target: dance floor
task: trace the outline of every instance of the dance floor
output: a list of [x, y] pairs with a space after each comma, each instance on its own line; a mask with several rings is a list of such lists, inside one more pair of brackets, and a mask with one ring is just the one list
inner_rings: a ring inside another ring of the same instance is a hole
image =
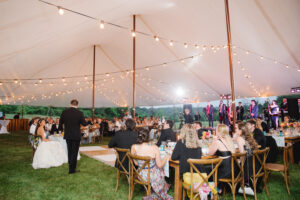
[[104, 163], [108, 165], [113, 167], [115, 163], [116, 157], [114, 149], [108, 148], [107, 144], [102, 146], [92, 146], [80, 147], [79, 152], [80, 150], [80, 153], [85, 155], [91, 158], [95, 159]]

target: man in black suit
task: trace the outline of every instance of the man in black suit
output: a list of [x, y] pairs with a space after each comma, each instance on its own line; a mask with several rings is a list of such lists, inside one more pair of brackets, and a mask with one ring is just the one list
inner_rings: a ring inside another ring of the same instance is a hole
[[260, 149], [265, 149], [266, 145], [266, 138], [263, 133], [260, 129], [256, 128], [256, 121], [253, 119], [249, 119], [251, 120], [248, 120], [246, 124], [248, 128], [253, 134], [254, 139], [255, 139], [258, 144], [259, 145], [261, 146]]
[[185, 124], [192, 124], [193, 122], [194, 121], [192, 116], [190, 112], [191, 112], [190, 109], [186, 108], [184, 111], [184, 114]]
[[[136, 144], [137, 136], [137, 132], [134, 131], [135, 127], [136, 127], [136, 123], [133, 119], [129, 118], [128, 118], [125, 123], [126, 127], [126, 131], [122, 131], [116, 132], [115, 136], [111, 139], [108, 145], [109, 148], [113, 148], [115, 147], [119, 148], [128, 149], [130, 150], [132, 145], [135, 144]], [[127, 171], [129, 168], [129, 166], [128, 159], [126, 158], [123, 163], [123, 165]], [[120, 153], [119, 155], [119, 159], [122, 160], [125, 154], [124, 153]], [[117, 161], [115, 164], [115, 167], [120, 169], [121, 170], [123, 169], [118, 166], [117, 165]]]
[[160, 146], [163, 141], [165, 141], [169, 140], [173, 142], [176, 142], [176, 135], [173, 131], [172, 128], [174, 124], [175, 123], [171, 120], [167, 120], [165, 124], [164, 122], [163, 129], [161, 132], [160, 138], [159, 139], [157, 143], [157, 146]]
[[52, 136], [55, 132], [56, 133], [58, 134], [60, 130], [62, 133], [62, 130], [63, 132], [62, 127], [59, 126], [59, 118], [56, 118], [56, 123], [52, 124], [51, 131], [50, 129], [50, 133]]
[[194, 116], [195, 121], [200, 121], [201, 117], [198, 111], [197, 111], [195, 115]]
[[81, 134], [80, 125], [86, 126], [88, 124], [87, 123], [82, 112], [77, 109], [78, 107], [78, 102], [76, 99], [72, 99], [70, 104], [70, 108], [67, 109], [63, 111], [61, 115], [59, 124], [59, 128], [62, 128], [64, 124], [64, 139], [66, 139], [68, 152], [69, 174], [72, 174], [76, 172], [77, 157], [81, 138]]
[[244, 107], [243, 107], [241, 102], [237, 103], [239, 104], [236, 108], [237, 118], [238, 119], [236, 120], [243, 121], [244, 109]]

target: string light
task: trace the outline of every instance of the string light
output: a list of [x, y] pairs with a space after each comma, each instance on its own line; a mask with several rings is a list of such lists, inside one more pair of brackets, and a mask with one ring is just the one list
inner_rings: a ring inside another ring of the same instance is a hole
[[184, 47], [187, 48], [188, 46], [188, 44], [186, 43], [184, 43]]
[[4, 85], [2, 84], [4, 83], [0, 82], [0, 86]]
[[108, 73], [104, 74], [108, 77], [111, 75]]
[[64, 14], [64, 10], [60, 7], [58, 7], [58, 11], [59, 15], [63, 15]]
[[154, 39], [158, 42], [159, 41], [159, 37], [158, 36], [154, 36]]
[[78, 81], [75, 83], [78, 85], [81, 83]]
[[66, 81], [64, 77], [62, 78], [62, 82], [65, 82]]
[[199, 47], [199, 45], [197, 44], [195, 44], [195, 48], [198, 49]]
[[39, 83], [42, 83], [42, 79], [39, 79]]
[[289, 68], [289, 66], [287, 65], [284, 67]]
[[174, 41], [170, 40], [169, 45], [172, 46], [173, 46], [173, 42]]
[[16, 85], [18, 82], [18, 80], [15, 79], [14, 82]]
[[132, 37], [136, 37], [136, 32], [134, 31], [131, 32]]
[[89, 78], [85, 75], [84, 78], [86, 80]]
[[53, 85], [52, 81], [49, 85], [52, 87]]
[[207, 45], [203, 45], [202, 48], [204, 51], [205, 51], [207, 47], [205, 46]]
[[101, 19], [100, 23], [99, 27], [100, 25], [100, 29], [104, 29], [105, 28], [104, 25], [104, 21], [102, 20]]

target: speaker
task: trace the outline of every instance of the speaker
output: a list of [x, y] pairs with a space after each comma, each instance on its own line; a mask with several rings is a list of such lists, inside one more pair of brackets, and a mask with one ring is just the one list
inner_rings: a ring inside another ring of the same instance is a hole
[[287, 98], [288, 104], [288, 113], [291, 119], [294, 119], [299, 120], [300, 117], [299, 108], [300, 110], [299, 106], [300, 106], [298, 102], [300, 102], [300, 99], [293, 98], [289, 98], [288, 100]]
[[191, 114], [193, 113], [192, 110], [192, 104], [184, 104], [183, 107], [183, 114], [185, 110], [185, 109], [189, 109]]

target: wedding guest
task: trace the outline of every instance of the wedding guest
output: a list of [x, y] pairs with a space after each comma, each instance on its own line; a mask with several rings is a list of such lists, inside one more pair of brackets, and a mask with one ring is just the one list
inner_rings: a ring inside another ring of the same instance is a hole
[[163, 129], [161, 132], [161, 134], [157, 143], [157, 146], [160, 146], [163, 141], [171, 140], [169, 141], [174, 142], [176, 142], [176, 135], [173, 130], [172, 127], [173, 129], [174, 122], [171, 120], [167, 120], [165, 124], [164, 122]]
[[[285, 121], [284, 120], [284, 116], [288, 115], [288, 105], [287, 98], [283, 98], [283, 101], [280, 106], [281, 116], [281, 122]], [[300, 110], [300, 107], [299, 108]]]
[[256, 128], [256, 121], [255, 119], [252, 119], [248, 120], [246, 124], [248, 128], [253, 135], [254, 138], [258, 144], [259, 145], [261, 146], [260, 149], [264, 149], [266, 146], [266, 138], [263, 133], [259, 128]]
[[[180, 175], [182, 176], [184, 172], [190, 172], [190, 166], [187, 162], [187, 160], [191, 158], [194, 159], [201, 159], [202, 151], [201, 147], [201, 143], [198, 137], [196, 130], [192, 124], [184, 124], [180, 132], [180, 139], [177, 143], [174, 149], [172, 156], [172, 160], [179, 160]], [[199, 165], [199, 169], [201, 170], [201, 168]]]
[[[170, 200], [174, 198], [167, 193], [169, 189], [169, 184], [167, 184], [164, 178], [164, 172], [162, 168], [164, 167], [165, 163], [169, 160], [170, 156], [167, 152], [163, 159], [161, 159], [161, 157], [160, 152], [158, 147], [149, 142], [149, 131], [146, 129], [142, 129], [138, 131], [137, 144], [131, 146], [131, 153], [140, 156], [146, 156], [151, 158], [150, 165], [150, 179], [152, 191], [151, 197], [148, 199], [157, 199]], [[144, 167], [139, 173], [141, 177], [145, 180], [147, 180], [148, 174], [148, 169]], [[143, 165], [143, 161], [134, 161], [137, 166], [140, 167]]]
[[223, 102], [223, 100], [220, 100], [219, 109], [219, 120], [220, 124], [226, 124], [226, 112], [227, 114], [226, 110], [226, 106]]
[[198, 136], [198, 137], [201, 141], [202, 138], [204, 129], [202, 127], [202, 123], [199, 121], [194, 121], [194, 128], [196, 129]]
[[38, 117], [34, 118], [31, 120], [33, 121], [31, 125], [30, 124], [30, 128], [29, 133], [33, 135], [35, 135], [37, 124], [40, 118]]
[[198, 111], [197, 111], [195, 115], [194, 116], [195, 121], [200, 121], [201, 117]]
[[20, 119], [20, 113], [17, 113], [16, 116], [15, 114], [13, 118], [16, 119]]
[[243, 105], [242, 107], [242, 102], [239, 102], [237, 107], [236, 108], [237, 116], [237, 120], [243, 121], [244, 109]]
[[206, 113], [209, 123], [209, 127], [213, 127], [214, 110], [214, 108], [212, 104], [211, 105], [209, 101], [206, 108]]
[[57, 135], [58, 133], [63, 131], [61, 126], [60, 128], [59, 125], [59, 118], [56, 118], [56, 122], [53, 124], [52, 125], [50, 133], [52, 135], [56, 133]]
[[185, 124], [192, 124], [193, 122], [194, 121], [192, 116], [190, 112], [191, 112], [190, 109], [186, 108], [184, 111], [184, 114]]
[[272, 103], [270, 110], [270, 112], [272, 123], [272, 128], [274, 128], [276, 130], [279, 126], [279, 108], [277, 104], [277, 101], [273, 100]]
[[[128, 118], [125, 123], [126, 125], [126, 131], [121, 131], [117, 132], [113, 138], [110, 141], [108, 145], [109, 148], [114, 148], [114, 147], [126, 149], [130, 149], [132, 145], [137, 143], [137, 132], [134, 131], [135, 127], [136, 127], [136, 123], [133, 119], [129, 118]], [[123, 163], [124, 166], [127, 171], [129, 168], [129, 166], [128, 159], [125, 159]], [[120, 158], [118, 159], [122, 160], [125, 154], [123, 153], [121, 153], [119, 154]], [[117, 161], [115, 164], [115, 167], [117, 167]], [[122, 170], [121, 167], [120, 170]]]
[[251, 104], [249, 108], [249, 112], [252, 119], [253, 117], [255, 120], [258, 116], [258, 107], [255, 100], [251, 100]]
[[222, 158], [223, 159], [218, 171], [218, 179], [223, 178], [230, 178], [231, 176], [231, 156], [235, 151], [233, 141], [229, 133], [229, 127], [223, 124], [219, 124], [216, 129], [216, 137], [213, 138], [213, 141], [209, 149], [209, 155], [216, 155]]

